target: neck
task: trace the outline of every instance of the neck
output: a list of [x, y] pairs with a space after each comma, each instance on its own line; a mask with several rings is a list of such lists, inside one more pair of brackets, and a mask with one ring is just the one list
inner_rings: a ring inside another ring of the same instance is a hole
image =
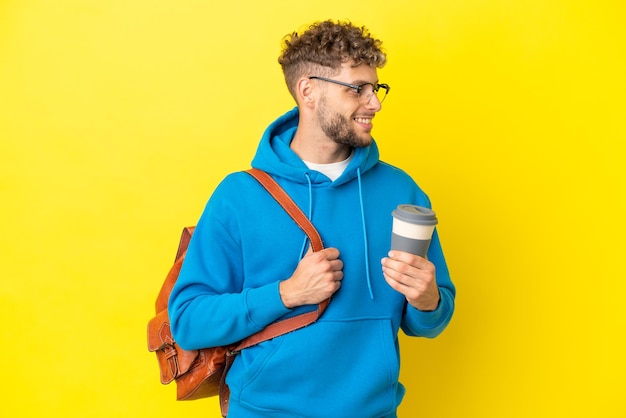
[[300, 129], [298, 129], [290, 145], [291, 148], [302, 160], [318, 164], [327, 164], [339, 162], [346, 160], [352, 152], [352, 147], [343, 144], [339, 144], [333, 141], [324, 135], [308, 135]]

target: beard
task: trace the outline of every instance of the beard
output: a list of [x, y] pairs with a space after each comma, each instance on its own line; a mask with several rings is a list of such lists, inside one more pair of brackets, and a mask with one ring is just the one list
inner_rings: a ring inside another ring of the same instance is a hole
[[360, 138], [352, 125], [351, 127], [351, 121], [344, 116], [336, 112], [330, 111], [326, 105], [326, 101], [323, 97], [319, 103], [317, 115], [322, 131], [331, 139], [338, 144], [347, 145], [356, 148], [361, 148], [369, 146], [371, 142], [371, 135], [366, 139]]

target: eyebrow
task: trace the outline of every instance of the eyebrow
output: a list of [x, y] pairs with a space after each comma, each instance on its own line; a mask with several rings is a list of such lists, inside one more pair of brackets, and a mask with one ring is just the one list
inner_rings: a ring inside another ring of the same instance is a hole
[[365, 80], [357, 80], [350, 83], [351, 84], [356, 85], [371, 84], [375, 86], [380, 83], [379, 82], [379, 81], [372, 82]]

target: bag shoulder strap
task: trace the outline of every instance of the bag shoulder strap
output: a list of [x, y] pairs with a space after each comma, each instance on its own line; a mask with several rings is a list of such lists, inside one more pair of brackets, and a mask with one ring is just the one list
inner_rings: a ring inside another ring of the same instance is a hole
[[[293, 219], [299, 227], [303, 230], [310, 240], [313, 251], [319, 251], [324, 249], [321, 237], [316, 229], [310, 221], [298, 206], [277, 182], [267, 173], [258, 169], [253, 168], [246, 171], [258, 181]], [[318, 304], [317, 310], [311, 311], [273, 323], [257, 333], [243, 340], [231, 351], [237, 352], [266, 340], [271, 339], [306, 326], [314, 322], [320, 317], [327, 307], [330, 302], [330, 297]]]
[[155, 311], [157, 315], [168, 308], [169, 297], [173, 287], [177, 280], [184, 260], [184, 256], [195, 228], [194, 226], [183, 227], [175, 260], [173, 265], [163, 283], [155, 302]]
[[258, 181], [292, 218], [296, 223], [306, 234], [310, 240], [313, 251], [319, 251], [324, 248], [321, 238], [318, 232], [311, 222], [297, 205], [278, 183], [266, 172], [255, 168], [253, 168], [246, 171]]

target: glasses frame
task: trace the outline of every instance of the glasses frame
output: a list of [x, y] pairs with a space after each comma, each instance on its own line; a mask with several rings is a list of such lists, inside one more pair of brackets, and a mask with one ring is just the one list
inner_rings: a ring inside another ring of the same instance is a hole
[[390, 89], [389, 85], [385, 83], [379, 83], [375, 84], [371, 83], [366, 83], [359, 85], [352, 84], [344, 82], [323, 77], [316, 76], [312, 76], [308, 79], [313, 79], [320, 80], [332, 83], [353, 89], [357, 93], [359, 98], [364, 97], [360, 95], [362, 90], [366, 85], [371, 85], [373, 89], [372, 94], [363, 104], [368, 104], [373, 96], [376, 95], [381, 88], [385, 90], [385, 94], [382, 99], [379, 100], [381, 104], [386, 98], [389, 93]]

